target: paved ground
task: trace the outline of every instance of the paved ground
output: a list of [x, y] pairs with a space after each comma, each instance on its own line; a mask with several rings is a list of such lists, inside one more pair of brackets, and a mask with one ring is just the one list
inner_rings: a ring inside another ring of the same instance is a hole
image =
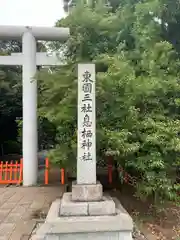
[[49, 208], [51, 204], [56, 198], [60, 198], [63, 192], [63, 188], [59, 186], [53, 187], [32, 187], [28, 188], [22, 187], [1, 187], [0, 190], [0, 240], [25, 240], [29, 239], [29, 236], [33, 230], [36, 224], [43, 215], [47, 214]]

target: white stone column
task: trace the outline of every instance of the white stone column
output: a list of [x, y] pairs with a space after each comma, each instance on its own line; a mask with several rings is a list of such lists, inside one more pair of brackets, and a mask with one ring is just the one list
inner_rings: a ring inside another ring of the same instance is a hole
[[78, 138], [77, 142], [78, 146], [77, 159], [77, 184], [96, 184], [96, 115], [95, 92], [95, 64], [79, 64], [78, 67]]
[[31, 30], [27, 30], [23, 35], [22, 39], [23, 51], [23, 186], [29, 186], [33, 185], [37, 183], [37, 171], [38, 167], [37, 156], [37, 98], [37, 81], [34, 77], [36, 73], [36, 42], [35, 38], [31, 32]]

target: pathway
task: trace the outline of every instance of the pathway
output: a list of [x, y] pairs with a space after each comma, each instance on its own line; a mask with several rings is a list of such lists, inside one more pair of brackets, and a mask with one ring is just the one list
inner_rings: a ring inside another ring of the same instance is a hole
[[63, 192], [63, 188], [59, 186], [51, 187], [32, 187], [28, 188], [24, 187], [1, 187], [0, 190], [0, 240], [28, 240], [31, 233], [35, 227], [37, 221], [40, 217], [41, 214], [45, 215], [48, 211], [51, 204], [56, 198], [60, 198]]

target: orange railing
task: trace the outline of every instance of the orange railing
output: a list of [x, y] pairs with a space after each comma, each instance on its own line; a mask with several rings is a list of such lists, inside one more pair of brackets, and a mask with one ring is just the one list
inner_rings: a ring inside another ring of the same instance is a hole
[[61, 184], [64, 185], [65, 183], [65, 169], [63, 167], [61, 170]]
[[48, 185], [49, 181], [49, 160], [47, 157], [45, 160], [45, 167], [44, 180], [45, 185]]
[[23, 163], [22, 159], [21, 159], [19, 164], [17, 160], [14, 164], [12, 160], [9, 164], [6, 160], [5, 164], [3, 161], [1, 161], [0, 166], [0, 184], [18, 184], [22, 183], [22, 177]]
[[[44, 181], [45, 185], [48, 185], [49, 183], [49, 177], [50, 167], [49, 160], [47, 157], [45, 160], [45, 166]], [[60, 170], [60, 177], [61, 175], [60, 180], [61, 184], [64, 185], [65, 183], [65, 169], [63, 168], [61, 169]]]
[[[21, 159], [20, 162], [18, 161], [5, 162], [1, 161], [0, 164], [0, 184], [21, 184], [23, 181], [23, 159]], [[49, 184], [49, 179], [50, 167], [49, 160], [47, 157], [45, 160], [45, 166], [44, 165], [40, 166], [41, 169], [41, 167], [43, 168], [45, 167], [44, 172], [44, 184], [47, 185]], [[61, 184], [64, 185], [65, 183], [65, 170], [63, 167], [60, 171], [61, 178], [60, 179]]]
[[[122, 167], [118, 167], [118, 171], [121, 175], [123, 179], [124, 183], [129, 184], [133, 186], [137, 185], [136, 184], [136, 178], [129, 175]], [[108, 183], [111, 184], [112, 184], [113, 180], [113, 158], [112, 156], [108, 156], [107, 160], [108, 164]]]

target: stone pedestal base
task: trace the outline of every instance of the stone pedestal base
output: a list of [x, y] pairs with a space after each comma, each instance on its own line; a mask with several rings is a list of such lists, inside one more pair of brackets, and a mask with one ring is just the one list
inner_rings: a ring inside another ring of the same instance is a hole
[[[67, 206], [66, 204], [62, 206], [62, 201], [66, 201], [67, 193], [65, 198], [61, 200], [56, 200], [52, 205], [49, 212], [45, 223], [37, 230], [36, 235], [32, 237], [32, 240], [87, 240], [85, 239], [92, 240], [132, 240], [132, 235], [133, 225], [132, 220], [128, 213], [126, 212], [117, 199], [111, 199], [115, 202], [116, 211], [114, 215], [94, 216], [62, 216], [61, 210]], [[73, 206], [75, 207], [76, 202]]]
[[101, 201], [91, 202], [76, 202], [72, 201], [72, 194], [70, 193], [65, 193], [62, 198], [60, 206], [60, 216], [94, 216], [111, 215], [115, 215], [116, 213], [115, 203], [114, 203], [113, 199], [109, 196], [104, 196]]
[[35, 236], [32, 237], [32, 240], [96, 240], [132, 240], [132, 235], [133, 225], [132, 220], [128, 213], [124, 210], [120, 203], [117, 199], [113, 199], [109, 196], [103, 196], [102, 184], [98, 183], [95, 185], [78, 185], [75, 183], [73, 183], [72, 188], [72, 193], [64, 193], [62, 200], [56, 200], [52, 205], [50, 209], [44, 225], [40, 227]]
[[103, 194], [103, 188], [99, 181], [95, 184], [78, 184], [75, 182], [73, 182], [72, 185], [72, 201], [84, 202], [91, 201], [98, 201], [102, 200]]

